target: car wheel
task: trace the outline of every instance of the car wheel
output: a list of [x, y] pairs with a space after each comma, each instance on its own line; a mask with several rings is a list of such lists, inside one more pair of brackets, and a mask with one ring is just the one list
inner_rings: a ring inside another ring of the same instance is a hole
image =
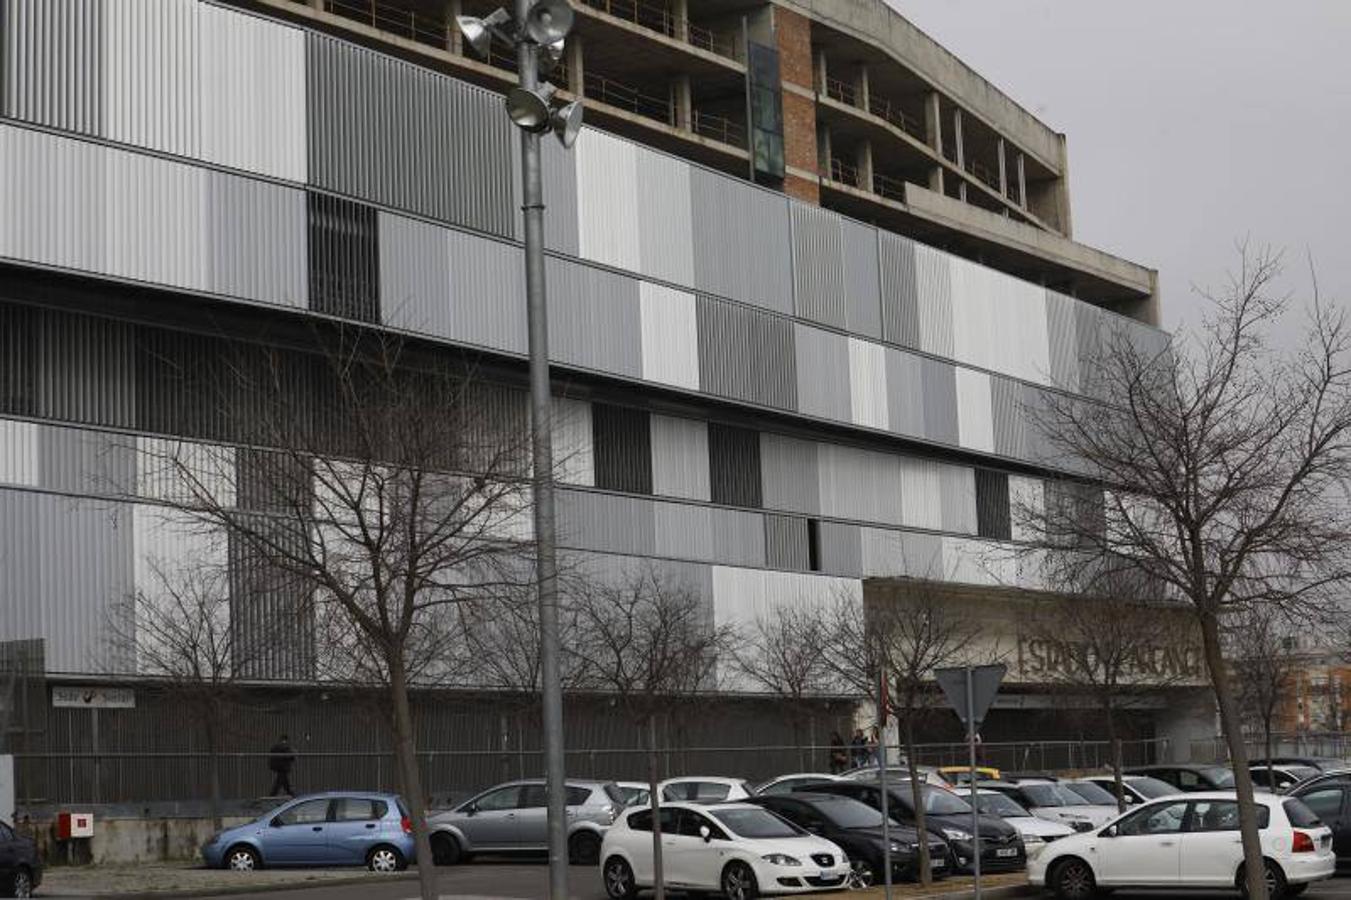
[[568, 847], [570, 865], [593, 866], [598, 864], [601, 847], [601, 842], [598, 836], [590, 832], [582, 831], [573, 835], [569, 841]]
[[405, 862], [402, 854], [396, 848], [386, 845], [381, 845], [372, 849], [367, 856], [367, 866], [371, 872], [386, 874], [395, 872], [404, 868]]
[[612, 857], [604, 864], [603, 879], [607, 894], [613, 900], [629, 900], [636, 897], [638, 892], [633, 872], [628, 863], [620, 857]]
[[29, 898], [33, 896], [32, 876], [28, 869], [21, 867], [14, 872], [10, 882], [10, 889], [7, 896], [17, 898]]
[[1090, 866], [1082, 860], [1075, 858], [1070, 858], [1058, 864], [1048, 882], [1060, 900], [1088, 900], [1097, 894], [1095, 880]]
[[224, 868], [234, 871], [253, 871], [262, 868], [262, 862], [256, 850], [244, 845], [238, 845], [228, 850], [224, 858]]
[[[1267, 859], [1264, 863], [1264, 870], [1268, 900], [1279, 900], [1290, 895], [1285, 877], [1279, 866]], [[1243, 896], [1248, 898], [1247, 881], [1242, 867], [1237, 875], [1240, 883]]]
[[432, 835], [431, 843], [434, 865], [455, 865], [463, 860], [463, 854], [458, 840], [452, 835], [440, 832]]
[[850, 889], [859, 890], [870, 888], [875, 882], [876, 878], [873, 868], [867, 861], [860, 859], [850, 860], [850, 873], [848, 877], [848, 885]]
[[733, 862], [724, 869], [721, 881], [723, 896], [729, 900], [754, 900], [759, 896], [757, 883], [753, 871], [743, 862]]

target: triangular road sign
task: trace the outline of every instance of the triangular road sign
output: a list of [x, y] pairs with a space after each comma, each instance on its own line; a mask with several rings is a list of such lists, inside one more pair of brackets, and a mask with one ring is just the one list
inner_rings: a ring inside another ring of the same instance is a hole
[[973, 721], [968, 721], [967, 667], [955, 667], [935, 670], [935, 677], [948, 701], [969, 731], [974, 732], [979, 729], [1007, 671], [1007, 667], [1001, 664], [969, 667], [971, 691], [969, 707]]

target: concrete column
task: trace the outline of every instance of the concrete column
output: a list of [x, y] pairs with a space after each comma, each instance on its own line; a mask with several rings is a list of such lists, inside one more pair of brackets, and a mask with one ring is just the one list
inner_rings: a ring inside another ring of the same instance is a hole
[[940, 98], [938, 92], [932, 92], [927, 95], [924, 108], [925, 112], [925, 123], [927, 142], [930, 148], [938, 155], [942, 156], [942, 128]]
[[324, 0], [309, 0], [309, 4], [311, 8], [322, 13], [324, 10]]
[[584, 80], [584, 62], [583, 43], [580, 35], [574, 33], [569, 35], [565, 45], [565, 56], [568, 79], [568, 89], [575, 97], [580, 98], [585, 95]]
[[1016, 156], [1016, 175], [1018, 187], [1019, 204], [1023, 209], [1027, 209], [1028, 204], [1027, 193], [1025, 163], [1025, 156], [1020, 150]]
[[1008, 189], [1009, 185], [1007, 173], [1006, 150], [1006, 142], [1001, 136], [997, 142], [998, 173], [1000, 190], [1001, 195], [1007, 198], [1009, 193]]
[[689, 42], [688, 0], [673, 0], [671, 8], [673, 19], [673, 31], [675, 39]]
[[817, 51], [815, 58], [815, 89], [818, 94], [826, 94], [826, 82], [828, 70], [827, 63], [827, 59], [824, 49]]
[[874, 192], [873, 175], [873, 148], [870, 140], [864, 139], [858, 146], [856, 152], [856, 165], [858, 176], [858, 187], [869, 192]]
[[817, 133], [818, 151], [818, 168], [822, 175], [830, 178], [831, 170], [830, 162], [832, 157], [832, 139], [829, 127], [825, 125], [820, 125]]
[[855, 105], [866, 112], [870, 109], [869, 89], [869, 71], [866, 64], [860, 64], [855, 78]]
[[463, 55], [463, 36], [457, 24], [456, 18], [463, 13], [462, 0], [447, 0], [445, 5], [446, 13], [447, 48], [453, 55]]
[[693, 117], [691, 77], [687, 74], [678, 75], [672, 86], [673, 104], [675, 113], [676, 127], [687, 131], [693, 129]]
[[929, 170], [928, 187], [931, 191], [941, 194], [945, 193], [945, 173], [942, 165], [936, 165]]
[[[955, 108], [953, 116], [953, 137], [957, 167], [962, 173], [966, 172], [961, 108]], [[967, 197], [967, 184], [964, 176], [959, 180], [958, 187], [959, 199], [965, 201]]]

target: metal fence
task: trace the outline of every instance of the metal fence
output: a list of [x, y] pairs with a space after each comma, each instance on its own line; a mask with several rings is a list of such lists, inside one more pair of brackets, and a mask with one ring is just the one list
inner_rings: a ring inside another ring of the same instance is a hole
[[[1274, 756], [1316, 757], [1351, 760], [1351, 733], [1325, 732], [1311, 733], [1299, 732], [1295, 733], [1273, 733], [1272, 738], [1272, 752]], [[1226, 764], [1230, 758], [1227, 745], [1223, 738], [1218, 737], [1192, 742], [1190, 746], [1190, 756], [1193, 761]], [[1265, 757], [1267, 753], [1265, 740], [1259, 735], [1250, 735], [1245, 736], [1245, 748], [1250, 759]]]

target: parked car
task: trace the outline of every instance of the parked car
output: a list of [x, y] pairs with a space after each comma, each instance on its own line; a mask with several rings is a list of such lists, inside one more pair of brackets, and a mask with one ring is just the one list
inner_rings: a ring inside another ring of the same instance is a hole
[[[1123, 815], [1103, 828], [1060, 840], [1046, 848], [1029, 866], [1029, 883], [1053, 889], [1062, 900], [1086, 900], [1101, 888], [1197, 888], [1230, 889], [1242, 882], [1243, 849], [1238, 839], [1238, 805], [1233, 791], [1202, 792], [1151, 801]], [[1297, 799], [1262, 793], [1256, 799], [1269, 896], [1274, 900], [1303, 890], [1304, 885], [1332, 876], [1335, 866], [1331, 832], [1306, 805]]]
[[1339, 867], [1351, 864], [1351, 780], [1325, 782], [1298, 786], [1291, 791], [1290, 796], [1298, 799], [1317, 815], [1321, 821], [1332, 830], [1333, 848]]
[[[946, 840], [951, 848], [956, 872], [967, 872], [973, 868], [975, 850], [972, 832], [972, 809], [965, 801], [948, 789], [925, 784], [921, 788], [925, 806], [925, 826], [930, 833]], [[1026, 851], [1018, 829], [995, 816], [979, 815], [981, 870], [988, 872], [1020, 870], [1025, 866]], [[876, 782], [839, 782], [809, 786], [800, 790], [854, 797], [875, 808], [881, 810], [881, 785]], [[904, 825], [915, 825], [914, 808], [909, 781], [888, 786], [888, 815]]]
[[1068, 825], [1078, 831], [1088, 831], [1105, 824], [1119, 813], [1114, 799], [1110, 804], [1093, 804], [1066, 787], [1056, 782], [1028, 781], [1020, 784], [1010, 784], [1002, 782], [986, 782], [979, 784], [977, 788], [985, 788], [1005, 794], [1013, 799], [1035, 816]]
[[1279, 793], [1283, 793], [1297, 784], [1319, 775], [1321, 771], [1313, 767], [1293, 764], [1269, 766], [1262, 764], [1250, 766], [1250, 776], [1255, 787]]
[[[972, 770], [970, 766], [944, 766], [937, 769], [939, 776], [950, 785], [964, 785], [970, 783]], [[1001, 774], [998, 769], [990, 767], [976, 766], [975, 771], [977, 780], [1001, 780]]]
[[1232, 790], [1234, 786], [1233, 772], [1226, 767], [1213, 765], [1165, 764], [1126, 768], [1123, 773], [1133, 775], [1147, 775], [1169, 783], [1183, 792], [1190, 792], [1220, 790]]
[[1011, 798], [996, 791], [982, 790], [978, 787], [977, 799], [978, 807], [983, 814], [997, 816], [1015, 827], [1023, 838], [1026, 855], [1029, 860], [1038, 855], [1047, 843], [1077, 833], [1068, 825], [1034, 816]]
[[[846, 855], [836, 844], [803, 830], [763, 808], [745, 803], [698, 805], [673, 801], [660, 807], [663, 848], [664, 881], [668, 887], [707, 892], [719, 892], [728, 900], [745, 900], [769, 894], [799, 894], [839, 888], [846, 882], [850, 869]], [[654, 881], [652, 854], [652, 809], [625, 811], [605, 833], [602, 849], [602, 880], [609, 898], [635, 898], [639, 890], [650, 887]]]
[[[830, 840], [844, 851], [854, 869], [864, 876], [862, 883], [883, 883], [885, 874], [887, 842], [890, 842], [890, 857], [893, 881], [917, 880], [919, 875], [919, 835], [913, 827], [892, 823], [884, 837], [881, 812], [860, 801], [846, 796], [799, 792], [785, 795], [761, 795], [749, 801], [770, 810], [808, 832]], [[935, 878], [945, 878], [950, 869], [947, 843], [941, 839], [929, 838], [931, 872]]]
[[1304, 789], [1315, 785], [1351, 783], [1351, 767], [1339, 769], [1331, 769], [1309, 778], [1295, 786], [1295, 789]]
[[15, 832], [10, 825], [0, 821], [0, 896], [15, 897], [30, 897], [42, 881], [43, 869], [34, 841]]
[[[1120, 810], [1117, 800], [1112, 791], [1091, 781], [1075, 779], [1058, 782], [1059, 785], [1071, 791], [1090, 803], [1097, 806], [1109, 806], [1116, 810]], [[1177, 793], [1174, 789], [1168, 793]]]
[[[429, 819], [433, 857], [437, 865], [457, 864], [478, 853], [545, 853], [548, 849], [546, 784], [541, 778], [511, 782], [491, 788], [449, 811], [436, 814]], [[575, 865], [593, 865], [597, 863], [604, 831], [626, 805], [625, 796], [614, 783], [597, 781], [568, 781], [567, 786], [568, 835], [569, 860]]]
[[[880, 767], [875, 765], [856, 768], [844, 771], [840, 777], [849, 780], [871, 781], [880, 778]], [[932, 785], [945, 787], [949, 784], [941, 775], [936, 767], [921, 765], [916, 767], [922, 781]], [[908, 781], [910, 776], [908, 767], [904, 763], [897, 765], [887, 765], [887, 780]]]
[[785, 794], [789, 793], [801, 785], [823, 782], [842, 780], [842, 776], [818, 773], [800, 773], [780, 776], [757, 785], [753, 791], [753, 795]]
[[[1328, 772], [1350, 768], [1351, 763], [1344, 759], [1318, 756], [1279, 756], [1271, 758], [1271, 764], [1278, 766], [1300, 766], [1312, 768], [1322, 772]], [[1266, 758], [1249, 760], [1251, 766], [1265, 766], [1267, 762]]]
[[264, 867], [364, 865], [372, 871], [386, 873], [401, 870], [416, 859], [411, 821], [403, 801], [395, 794], [355, 792], [330, 792], [296, 797], [249, 823], [215, 833], [200, 850], [207, 866], [249, 871]]
[[621, 781], [615, 783], [627, 806], [644, 806], [649, 805], [650, 785], [646, 782], [639, 782]]
[[683, 777], [668, 779], [657, 784], [661, 802], [677, 801], [706, 803], [727, 802], [745, 799], [751, 796], [753, 792], [749, 783], [741, 779], [721, 777]]
[[[1136, 804], [1178, 793], [1178, 788], [1157, 778], [1145, 775], [1123, 775], [1122, 780], [1123, 793], [1128, 804]], [[1111, 774], [1089, 776], [1080, 780], [1092, 782], [1105, 790], [1110, 795], [1115, 796], [1115, 780]]]

